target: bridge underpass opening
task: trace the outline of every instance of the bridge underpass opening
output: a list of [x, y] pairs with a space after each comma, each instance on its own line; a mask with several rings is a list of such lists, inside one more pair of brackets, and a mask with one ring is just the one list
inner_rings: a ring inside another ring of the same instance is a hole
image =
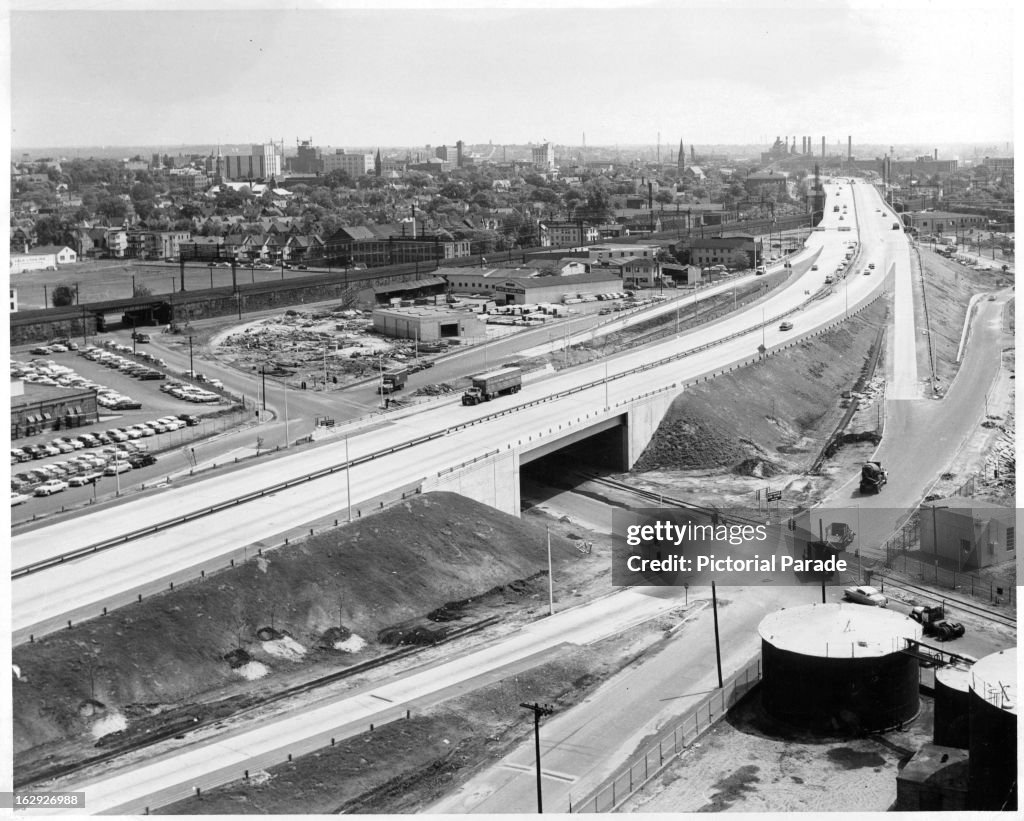
[[522, 509], [528, 509], [566, 490], [572, 490], [595, 474], [606, 475], [629, 471], [628, 455], [629, 449], [627, 421], [625, 415], [614, 417], [559, 441], [520, 454], [520, 496]]

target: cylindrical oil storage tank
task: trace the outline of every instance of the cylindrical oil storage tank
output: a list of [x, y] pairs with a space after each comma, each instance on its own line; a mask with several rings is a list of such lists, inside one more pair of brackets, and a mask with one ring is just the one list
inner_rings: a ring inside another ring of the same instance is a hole
[[933, 743], [940, 746], [969, 749], [969, 694], [971, 674], [970, 668], [962, 665], [949, 665], [937, 669], [935, 673]]
[[888, 730], [913, 719], [919, 711], [919, 671], [917, 657], [902, 652], [908, 639], [921, 640], [921, 626], [904, 615], [880, 608], [846, 603], [842, 604], [813, 604], [780, 610], [764, 618], [759, 626], [763, 658], [762, 701], [768, 713], [781, 720], [811, 732], [850, 735]]
[[984, 657], [972, 666], [969, 701], [969, 761], [968, 810], [1017, 810], [1017, 694], [1016, 649], [1009, 649]]

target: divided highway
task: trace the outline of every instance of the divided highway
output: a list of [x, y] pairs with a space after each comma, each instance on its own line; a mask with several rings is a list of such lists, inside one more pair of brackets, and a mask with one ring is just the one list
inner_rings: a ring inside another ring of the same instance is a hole
[[[834, 214], [826, 208], [825, 230], [810, 235], [807, 253], [818, 253], [818, 272], [809, 270], [759, 304], [714, 323], [596, 364], [561, 372], [551, 378], [525, 385], [520, 394], [471, 408], [448, 402], [365, 433], [354, 434], [346, 445], [352, 462], [379, 451], [384, 455], [338, 472], [231, 507], [89, 556], [13, 580], [13, 629], [17, 642], [60, 627], [64, 618], [174, 572], [234, 553], [253, 543], [273, 543], [273, 537], [335, 512], [358, 506], [393, 489], [414, 484], [468, 460], [494, 452], [527, 447], [545, 437], [564, 435], [565, 427], [590, 425], [594, 419], [657, 389], [679, 390], [685, 383], [756, 357], [761, 342], [770, 349], [829, 324], [877, 296], [884, 286], [883, 272], [898, 258], [899, 245], [907, 246], [902, 232], [891, 232], [889, 214], [875, 212], [881, 203], [874, 189], [866, 185], [845, 186], [839, 201], [848, 200], [855, 191], [861, 222], [858, 270], [834, 288], [822, 289], [824, 275], [841, 264], [848, 241], [858, 239], [858, 231], [832, 231]], [[17, 535], [12, 543], [12, 567], [16, 569], [195, 512], [345, 463], [346, 443], [341, 441], [236, 471]], [[780, 331], [777, 324], [783, 315], [795, 325], [791, 331]], [[873, 277], [858, 274], [871, 260], [877, 265]], [[409, 447], [404, 445], [436, 433], [446, 434]], [[636, 370], [669, 357], [678, 357], [648, 370]], [[513, 414], [492, 415], [530, 403]]]

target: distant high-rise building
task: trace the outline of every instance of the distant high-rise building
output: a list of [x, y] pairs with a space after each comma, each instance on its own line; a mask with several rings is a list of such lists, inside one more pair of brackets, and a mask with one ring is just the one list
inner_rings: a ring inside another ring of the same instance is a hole
[[464, 144], [462, 140], [458, 140], [456, 144], [456, 161], [457, 167], [462, 168], [464, 161]]
[[551, 170], [555, 169], [554, 150], [552, 144], [546, 142], [540, 146], [532, 148], [532, 160], [534, 165], [547, 170]]
[[268, 180], [272, 177], [279, 177], [282, 173], [282, 157], [276, 145], [272, 143], [253, 145], [249, 155], [235, 155], [224, 158], [224, 178], [231, 180]]
[[442, 160], [446, 162], [450, 160], [448, 147], [445, 145], [440, 145], [435, 151], [435, 157]]
[[320, 148], [312, 146], [312, 139], [303, 141], [298, 145], [296, 157], [289, 160], [288, 164], [291, 171], [298, 174], [319, 174], [323, 169], [322, 156]]
[[324, 154], [321, 159], [323, 173], [327, 174], [333, 171], [342, 171], [354, 180], [369, 173], [375, 167], [373, 155], [358, 153], [348, 153], [338, 148], [334, 154]]

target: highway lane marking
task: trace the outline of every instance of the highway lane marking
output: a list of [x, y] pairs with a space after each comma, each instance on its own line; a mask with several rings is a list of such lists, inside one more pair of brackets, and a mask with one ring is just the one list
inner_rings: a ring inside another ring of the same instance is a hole
[[[576, 776], [573, 776], [563, 773], [542, 769], [541, 772], [542, 776], [566, 783], [573, 783], [578, 780]], [[526, 765], [509, 762], [503, 762], [500, 767], [510, 769], [518, 772], [531, 773], [535, 772], [535, 767], [531, 765]]]

